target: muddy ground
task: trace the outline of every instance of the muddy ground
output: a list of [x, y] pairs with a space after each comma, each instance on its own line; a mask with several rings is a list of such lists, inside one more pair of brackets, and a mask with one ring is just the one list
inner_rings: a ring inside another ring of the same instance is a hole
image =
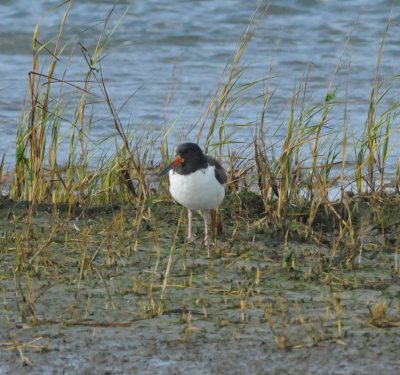
[[351, 236], [344, 236], [338, 246], [334, 229], [325, 227], [326, 233], [316, 230], [313, 236], [307, 238], [301, 220], [285, 234], [266, 221], [256, 197], [235, 197], [226, 201], [220, 213], [223, 223], [223, 232], [218, 234], [216, 244], [208, 249], [201, 242], [203, 226], [199, 215], [194, 223], [199, 238], [189, 245], [184, 241], [186, 213], [171, 202], [152, 202], [143, 207], [110, 205], [86, 210], [40, 205], [30, 217], [28, 204], [2, 199], [0, 206], [0, 281], [2, 302], [0, 324], [0, 374], [317, 374], [400, 374], [400, 278], [397, 263], [397, 220], [400, 216], [399, 204], [396, 199], [386, 204], [360, 204], [357, 210], [356, 245], [351, 249]]

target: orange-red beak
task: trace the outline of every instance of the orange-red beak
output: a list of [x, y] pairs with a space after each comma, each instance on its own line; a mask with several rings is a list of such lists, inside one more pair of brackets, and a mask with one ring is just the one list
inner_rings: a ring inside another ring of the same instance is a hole
[[173, 162], [161, 171], [158, 175], [160, 177], [164, 175], [170, 171], [172, 169], [176, 169], [176, 168], [184, 163], [184, 158], [183, 158], [179, 155], [177, 155]]

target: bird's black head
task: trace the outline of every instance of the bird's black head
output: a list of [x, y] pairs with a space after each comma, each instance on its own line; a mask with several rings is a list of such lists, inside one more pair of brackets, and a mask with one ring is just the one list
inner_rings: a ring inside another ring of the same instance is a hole
[[206, 157], [201, 149], [196, 143], [183, 143], [178, 146], [177, 153], [177, 157], [179, 157], [182, 162], [175, 168], [176, 172], [182, 174], [188, 174], [198, 169], [207, 167], [207, 161]]
[[199, 169], [206, 168], [207, 166], [207, 159], [201, 149], [197, 144], [188, 142], [180, 144], [177, 149], [177, 155], [173, 162], [159, 173], [159, 177], [160, 176], [164, 175], [172, 169], [178, 173], [184, 175], [189, 174]]
[[179, 156], [184, 157], [191, 159], [196, 158], [200, 159], [205, 157], [201, 149], [197, 144], [188, 142], [189, 143], [183, 143], [178, 146], [177, 151], [177, 155], [181, 155]]

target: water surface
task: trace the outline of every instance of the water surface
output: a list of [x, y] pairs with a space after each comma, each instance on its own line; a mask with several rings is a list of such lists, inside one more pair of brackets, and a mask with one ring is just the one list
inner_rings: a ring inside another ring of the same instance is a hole
[[[177, 122], [171, 142], [177, 142], [182, 133], [192, 140], [198, 131], [187, 134], [189, 130], [203, 121], [205, 110], [229, 60], [248, 24], [257, 5], [257, 1], [185, 0], [171, 2], [120, 0], [111, 20], [113, 24], [126, 11], [106, 51], [108, 55], [102, 62], [103, 74], [112, 100], [118, 109], [129, 96], [135, 93], [131, 101], [119, 112], [124, 125], [138, 125], [160, 136], [163, 126], [170, 126], [176, 118]], [[399, 101], [399, 87], [394, 77], [399, 74], [400, 46], [398, 42], [400, 5], [391, 0], [341, 2], [326, 0], [281, 0], [273, 3], [266, 17], [259, 20], [259, 25], [242, 61], [248, 68], [242, 79], [242, 83], [267, 78], [269, 89], [274, 92], [266, 117], [268, 127], [275, 138], [271, 142], [278, 142], [284, 135], [284, 127], [275, 133], [287, 115], [294, 90], [308, 77], [307, 100], [313, 104], [323, 103], [337, 63], [343, 65], [333, 83], [331, 91], [336, 91], [336, 100], [343, 103], [332, 113], [329, 124], [333, 129], [343, 127], [344, 103], [346, 103], [350, 132], [362, 132], [367, 114], [370, 94], [376, 75], [377, 60], [382, 37], [391, 17], [390, 29], [385, 41], [379, 79], [393, 83], [393, 88], [385, 99], [385, 105]], [[0, 24], [0, 125], [1, 132], [0, 155], [6, 152], [6, 163], [9, 168], [14, 164], [15, 136], [28, 83], [27, 78], [32, 64], [31, 40], [35, 25], [41, 21], [40, 38], [44, 41], [55, 36], [65, 7], [54, 9], [56, 1], [3, 0], [0, 5], [2, 20]], [[90, 50], [95, 45], [104, 20], [113, 5], [113, 0], [91, 1], [73, 3], [66, 28], [66, 38], [72, 41], [78, 40]], [[232, 122], [242, 124], [256, 124], [260, 119], [261, 100], [255, 100], [262, 94], [264, 84], [259, 84], [244, 94], [245, 105], [238, 108], [231, 118]], [[96, 121], [90, 135], [92, 141], [112, 135], [114, 131], [106, 106], [97, 106], [94, 114]], [[77, 47], [71, 62], [67, 55], [61, 59], [58, 74], [62, 74], [65, 66], [69, 63], [67, 78], [82, 80], [88, 69]], [[253, 128], [240, 129], [240, 140], [251, 141]], [[96, 146], [92, 143], [95, 154], [104, 152], [104, 145]], [[68, 138], [68, 120], [62, 129]], [[347, 48], [343, 51], [350, 33], [352, 34]], [[391, 165], [395, 163], [397, 155], [393, 154]]]

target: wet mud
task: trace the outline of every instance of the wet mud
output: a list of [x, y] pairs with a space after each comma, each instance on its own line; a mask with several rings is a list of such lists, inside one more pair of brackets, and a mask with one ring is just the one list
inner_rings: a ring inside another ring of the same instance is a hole
[[203, 227], [201, 216], [196, 216], [197, 239], [191, 243], [185, 241], [186, 212], [169, 201], [154, 201], [142, 206], [107, 205], [87, 210], [65, 206], [40, 205], [29, 214], [29, 204], [3, 199], [0, 205], [0, 261], [1, 267], [0, 374], [222, 374], [369, 374], [373, 373], [398, 374], [400, 370], [400, 277], [397, 263], [398, 251], [397, 221], [400, 209], [396, 201], [388, 201], [386, 205], [360, 199], [353, 208], [356, 233], [337, 240], [337, 222], [333, 220], [330, 228], [325, 227], [326, 219], [319, 219], [313, 236], [306, 236], [301, 220], [284, 235], [279, 223], [266, 222], [261, 202], [257, 196], [228, 197], [218, 215], [221, 226], [215, 245], [207, 248], [201, 242]]

